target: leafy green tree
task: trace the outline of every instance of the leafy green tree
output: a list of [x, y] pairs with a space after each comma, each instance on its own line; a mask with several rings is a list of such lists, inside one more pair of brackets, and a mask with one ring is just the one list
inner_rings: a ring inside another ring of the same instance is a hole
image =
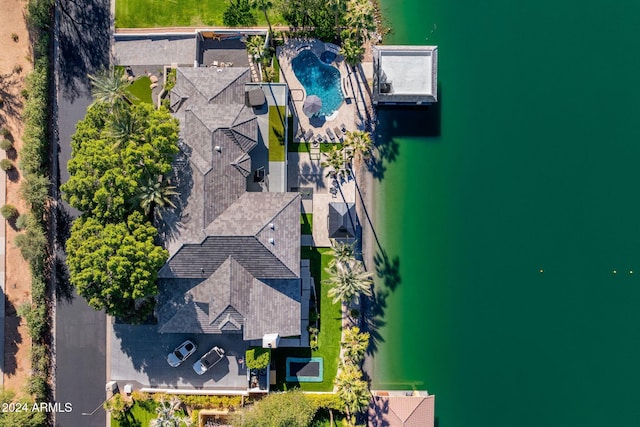
[[24, 404], [28, 410], [2, 411], [0, 414], [0, 427], [14, 427], [18, 426], [23, 427], [38, 427], [46, 425], [46, 416], [45, 412], [31, 411], [34, 402], [24, 399], [16, 399], [14, 391], [5, 390], [0, 393], [0, 406], [12, 404], [18, 404], [21, 409], [25, 407]]
[[342, 26], [342, 22], [347, 9], [348, 0], [329, 0], [328, 3], [334, 15], [335, 22], [334, 24], [336, 33], [336, 37], [340, 36]]
[[132, 403], [124, 399], [119, 392], [104, 402], [103, 407], [107, 412], [108, 411], [115, 420], [119, 422], [126, 420], [126, 416], [127, 412], [131, 407]]
[[372, 296], [371, 284], [372, 286], [372, 274], [364, 270], [362, 263], [358, 261], [352, 261], [345, 266], [341, 265], [336, 265], [332, 268], [328, 266], [325, 270], [329, 273], [330, 277], [326, 281], [331, 287], [328, 292], [328, 296], [331, 297], [334, 304], [342, 300], [347, 303], [352, 301], [353, 298], [363, 294], [368, 296]]
[[282, 393], [274, 393], [270, 394], [258, 402], [252, 407], [247, 408], [239, 412], [233, 425], [241, 427], [303, 427], [308, 426], [311, 422], [317, 409], [315, 405], [307, 399], [305, 395], [299, 390], [293, 390]]
[[177, 152], [178, 124], [166, 109], [155, 110], [152, 106], [142, 103], [124, 107], [129, 109], [130, 120], [136, 124], [130, 129], [135, 132], [115, 137], [113, 121], [117, 120], [117, 113], [110, 114], [107, 104], [96, 104], [89, 108], [84, 119], [77, 124], [76, 132], [72, 137], [72, 158], [69, 162], [70, 179], [61, 187], [65, 198], [73, 207], [107, 221], [123, 220], [130, 212], [138, 208], [140, 200], [135, 197], [140, 194], [140, 186], [169, 173], [172, 169], [171, 164], [174, 156]]
[[348, 420], [350, 425], [354, 425], [354, 418], [357, 413], [361, 412], [368, 407], [370, 400], [370, 393], [367, 382], [362, 379], [362, 372], [359, 367], [351, 364], [347, 364], [342, 366], [335, 380], [337, 393], [344, 405]]
[[238, 26], [249, 27], [257, 25], [257, 20], [251, 10], [251, 4], [249, 0], [231, 0], [227, 8], [223, 14], [223, 22], [225, 26], [233, 27]]
[[364, 356], [369, 345], [369, 341], [370, 337], [369, 333], [360, 331], [359, 327], [351, 327], [343, 330], [342, 339], [343, 358], [346, 362], [357, 365], [364, 359]]
[[127, 92], [127, 88], [129, 84], [123, 68], [111, 67], [107, 69], [104, 69], [93, 75], [88, 75], [92, 87], [91, 92], [95, 103], [105, 103], [110, 106], [113, 107], [120, 103], [126, 102], [127, 97], [132, 99], [133, 95]]
[[66, 245], [67, 253], [67, 263], [70, 274], [70, 282], [92, 307], [99, 310], [104, 309], [108, 314], [119, 317], [126, 321], [139, 322], [147, 318], [153, 309], [153, 298], [158, 292], [156, 282], [157, 272], [168, 258], [168, 252], [152, 242], [158, 231], [149, 223], [145, 221], [141, 213], [136, 211], [128, 217], [126, 223], [104, 224], [92, 217], [81, 217], [74, 222], [71, 233]]

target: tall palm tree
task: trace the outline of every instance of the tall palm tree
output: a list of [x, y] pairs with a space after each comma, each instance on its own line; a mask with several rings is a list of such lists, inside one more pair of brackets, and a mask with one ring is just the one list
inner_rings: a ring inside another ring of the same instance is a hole
[[344, 364], [336, 377], [335, 382], [338, 396], [344, 405], [349, 425], [354, 426], [354, 416], [368, 407], [370, 399], [370, 392], [367, 382], [362, 379], [362, 372], [357, 366], [350, 364]]
[[171, 197], [180, 194], [175, 191], [176, 187], [169, 185], [161, 176], [156, 179], [150, 178], [140, 186], [137, 198], [139, 202], [139, 206], [143, 209], [145, 215], [149, 216], [152, 212], [156, 215], [160, 215], [162, 209], [169, 207], [176, 208], [175, 204], [171, 201]]
[[132, 94], [127, 93], [126, 89], [129, 83], [123, 69], [113, 67], [99, 71], [96, 75], [88, 75], [92, 87], [91, 92], [95, 103], [106, 103], [112, 106], [125, 101], [127, 97], [132, 98]]
[[335, 239], [331, 239], [331, 259], [327, 265], [331, 268], [337, 265], [347, 266], [347, 264], [355, 259], [355, 243], [347, 243], [339, 242]]
[[343, 357], [346, 362], [357, 365], [363, 360], [366, 351], [369, 345], [370, 334], [366, 332], [361, 332], [359, 327], [346, 328], [343, 331], [341, 346], [343, 351]]
[[344, 60], [348, 65], [353, 66], [360, 64], [362, 61], [365, 51], [361, 43], [356, 36], [353, 36], [351, 31], [343, 32], [343, 40], [342, 45], [340, 50], [340, 54], [344, 56]]
[[346, 168], [345, 161], [345, 154], [343, 150], [333, 146], [331, 151], [327, 155], [326, 159], [322, 161], [321, 166], [323, 167], [332, 168], [328, 171], [326, 176], [330, 176], [341, 179], [347, 178], [350, 174], [349, 168]]
[[273, 33], [272, 34], [272, 29], [270, 21], [268, 17], [267, 10], [273, 7], [273, 2], [270, 0], [251, 0], [251, 4], [252, 8], [257, 8], [261, 9], [267, 22], [269, 29], [269, 34], [270, 38], [272, 37]]
[[354, 155], [359, 153], [364, 158], [369, 158], [371, 155], [372, 141], [369, 134], [363, 131], [351, 131], [346, 133], [344, 145], [351, 149]]
[[375, 31], [376, 27], [375, 22], [375, 11], [370, 1], [368, 0], [350, 0], [347, 12], [345, 16], [347, 24], [350, 28], [356, 29], [358, 33], [361, 42], [369, 39], [371, 35], [371, 32]]
[[373, 282], [371, 273], [364, 270], [362, 263], [356, 260], [349, 262], [346, 266], [336, 265], [332, 268], [328, 266], [325, 270], [331, 275], [326, 281], [331, 287], [328, 292], [328, 296], [333, 298], [332, 302], [335, 304], [341, 300], [348, 303], [361, 294], [372, 296], [371, 286]]

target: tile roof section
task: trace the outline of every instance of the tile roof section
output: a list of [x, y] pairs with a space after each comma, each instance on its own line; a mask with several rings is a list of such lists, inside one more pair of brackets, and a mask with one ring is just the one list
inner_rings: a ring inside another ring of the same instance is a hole
[[435, 416], [435, 395], [427, 396], [373, 396], [370, 405], [368, 413], [368, 425], [373, 427], [383, 425], [390, 427], [433, 427]]

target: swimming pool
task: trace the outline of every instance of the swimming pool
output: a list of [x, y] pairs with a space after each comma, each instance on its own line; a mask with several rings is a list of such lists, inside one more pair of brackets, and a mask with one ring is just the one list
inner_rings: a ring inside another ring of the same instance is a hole
[[344, 100], [340, 82], [340, 72], [335, 67], [322, 63], [316, 55], [309, 50], [304, 50], [295, 57], [292, 61], [292, 68], [296, 77], [306, 90], [306, 95], [317, 95], [322, 101], [322, 107], [318, 113], [314, 115], [324, 117], [329, 116], [337, 110]]

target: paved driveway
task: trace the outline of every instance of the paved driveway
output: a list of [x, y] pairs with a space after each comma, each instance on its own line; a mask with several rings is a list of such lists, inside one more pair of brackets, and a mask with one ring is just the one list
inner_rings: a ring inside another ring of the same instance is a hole
[[[185, 334], [158, 334], [156, 325], [138, 325], [112, 324], [110, 330], [110, 366], [111, 380], [117, 381], [121, 389], [127, 381], [137, 388], [144, 387], [242, 391], [247, 389], [246, 369], [237, 360], [243, 358], [248, 345], [239, 335]], [[203, 375], [197, 375], [192, 368], [193, 363], [215, 345], [225, 349], [226, 357]], [[198, 347], [196, 353], [177, 368], [171, 368], [166, 361], [167, 354], [188, 338], [192, 339]]]

